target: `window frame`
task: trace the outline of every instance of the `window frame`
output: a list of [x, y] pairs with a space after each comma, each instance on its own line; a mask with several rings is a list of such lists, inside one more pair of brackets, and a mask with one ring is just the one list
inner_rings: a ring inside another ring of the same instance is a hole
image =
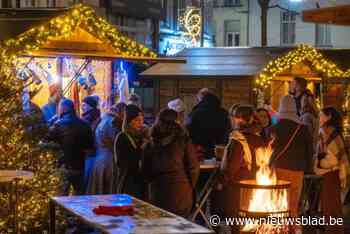
[[[282, 46], [290, 46], [295, 44], [296, 40], [296, 21], [297, 13], [292, 11], [281, 11], [280, 20], [280, 42]], [[285, 38], [285, 33], [284, 29], [287, 29], [287, 38]]]

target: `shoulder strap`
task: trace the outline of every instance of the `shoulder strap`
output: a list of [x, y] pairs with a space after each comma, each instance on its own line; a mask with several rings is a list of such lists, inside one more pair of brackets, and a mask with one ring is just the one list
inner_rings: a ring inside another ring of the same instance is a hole
[[276, 160], [277, 160], [282, 157], [287, 150], [295, 138], [300, 129], [301, 129], [302, 125], [300, 123], [295, 130], [292, 135], [289, 139], [287, 143], [280, 153], [273, 159]]
[[134, 148], [135, 149], [137, 149], [137, 146], [134, 140], [128, 133], [124, 132], [125, 136], [127, 137], [131, 144]]
[[339, 134], [335, 131], [334, 130], [325, 142], [324, 142], [327, 147]]

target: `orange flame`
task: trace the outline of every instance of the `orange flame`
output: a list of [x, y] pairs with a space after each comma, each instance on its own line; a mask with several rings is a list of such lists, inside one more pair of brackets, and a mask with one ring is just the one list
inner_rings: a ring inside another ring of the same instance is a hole
[[[289, 211], [288, 210], [287, 190], [256, 189], [253, 192], [252, 197], [249, 203], [248, 211], [253, 212], [266, 212], [268, 213]], [[276, 174], [269, 166], [270, 159], [273, 151], [270, 146], [266, 148], [261, 148], [257, 149], [256, 154], [256, 163], [259, 168], [256, 174], [256, 185], [276, 185], [278, 181]], [[243, 227], [242, 231], [248, 231], [250, 232], [255, 230], [259, 234], [258, 229], [262, 230], [256, 222], [252, 224], [248, 224]], [[275, 228], [271, 225], [264, 225], [263, 229], [265, 234], [268, 228], [272, 230]]]

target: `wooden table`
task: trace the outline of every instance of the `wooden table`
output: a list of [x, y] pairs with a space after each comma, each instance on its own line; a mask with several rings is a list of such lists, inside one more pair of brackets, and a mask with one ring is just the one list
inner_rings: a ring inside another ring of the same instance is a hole
[[55, 207], [57, 206], [64, 209], [71, 214], [77, 217], [86, 224], [104, 233], [113, 234], [164, 234], [187, 233], [202, 233], [204, 234], [215, 233], [210, 230], [193, 223], [183, 218], [170, 213], [138, 199], [132, 197], [136, 212], [134, 216], [118, 216], [118, 217], [103, 215], [97, 215], [93, 213], [92, 209], [100, 205], [110, 206], [115, 205], [119, 195], [91, 195], [87, 196], [51, 197], [49, 206], [50, 222], [50, 234], [55, 234]]

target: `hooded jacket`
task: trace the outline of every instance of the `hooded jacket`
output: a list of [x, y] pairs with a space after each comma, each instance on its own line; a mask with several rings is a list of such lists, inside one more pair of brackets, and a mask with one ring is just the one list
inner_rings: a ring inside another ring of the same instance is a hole
[[186, 217], [189, 215], [193, 205], [194, 199], [194, 189], [199, 173], [199, 163], [188, 139], [184, 132], [180, 135], [169, 135], [156, 140], [149, 144], [145, 151], [144, 160], [144, 173], [151, 185], [151, 192], [150, 196], [152, 203], [162, 208], [181, 216]]
[[197, 104], [189, 115], [186, 124], [190, 137], [193, 143], [199, 145], [203, 147], [205, 156], [213, 156], [214, 154], [215, 145], [227, 144], [229, 134], [231, 129], [231, 125], [227, 111], [221, 107], [220, 101], [214, 94], [208, 94], [203, 97], [202, 101]]

